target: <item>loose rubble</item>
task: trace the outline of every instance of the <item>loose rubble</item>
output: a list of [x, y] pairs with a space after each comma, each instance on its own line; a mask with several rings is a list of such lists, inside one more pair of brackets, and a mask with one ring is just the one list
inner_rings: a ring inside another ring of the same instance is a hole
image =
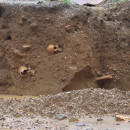
[[[103, 89], [89, 88], [89, 89], [73, 91], [69, 92], [60, 93], [55, 95], [51, 95], [34, 97], [20, 99], [18, 98], [10, 98], [8, 99], [0, 98], [0, 127], [1, 125], [1, 128], [3, 123], [3, 128], [9, 128], [16, 129], [17, 127], [21, 129], [25, 128], [29, 128], [32, 129], [35, 127], [36, 129], [40, 128], [48, 128], [52, 129], [57, 127], [58, 128], [68, 128], [68, 127], [73, 129], [77, 127], [91, 128], [96, 129], [98, 124], [94, 126], [93, 127], [94, 122], [102, 122], [105, 126], [107, 120], [110, 120], [110, 123], [112, 123], [113, 128], [117, 126], [122, 127], [122, 124], [118, 125], [114, 115], [118, 115], [123, 114], [129, 115], [130, 114], [129, 107], [129, 100], [128, 100], [130, 97], [129, 92], [122, 91], [118, 89], [107, 90]], [[126, 127], [128, 127], [129, 121], [128, 123], [128, 120], [122, 122], [126, 123]], [[108, 125], [107, 128], [111, 128]]]

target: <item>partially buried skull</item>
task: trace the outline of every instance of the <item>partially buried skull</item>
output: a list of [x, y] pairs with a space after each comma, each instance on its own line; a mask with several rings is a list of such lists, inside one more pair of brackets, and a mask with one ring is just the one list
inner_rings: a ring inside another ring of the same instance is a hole
[[34, 70], [30, 70], [32, 69], [30, 67], [22, 66], [18, 69], [18, 71], [22, 77], [23, 76], [28, 75], [28, 76], [31, 75], [29, 76], [34, 75]]
[[47, 50], [49, 54], [55, 54], [59, 52], [62, 52], [62, 48], [58, 45], [56, 45], [50, 44], [49, 46], [48, 44]]

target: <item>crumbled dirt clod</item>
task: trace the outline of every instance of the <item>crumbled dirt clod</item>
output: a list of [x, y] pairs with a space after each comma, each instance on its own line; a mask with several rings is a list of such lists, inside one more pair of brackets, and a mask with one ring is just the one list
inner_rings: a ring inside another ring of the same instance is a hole
[[37, 26], [37, 22], [32, 22], [30, 26], [30, 28], [33, 32], [34, 31], [36, 30], [38, 25]]
[[72, 26], [70, 25], [66, 25], [68, 26], [65, 26], [66, 31], [70, 31], [72, 28]]

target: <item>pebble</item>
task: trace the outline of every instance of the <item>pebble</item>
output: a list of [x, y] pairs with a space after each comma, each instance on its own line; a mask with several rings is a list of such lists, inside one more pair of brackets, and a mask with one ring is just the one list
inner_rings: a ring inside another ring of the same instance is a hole
[[117, 125], [121, 125], [118, 123], [114, 124]]
[[15, 121], [18, 122], [22, 122], [19, 120]]
[[102, 118], [98, 118], [97, 121], [103, 121], [103, 119]]
[[0, 117], [0, 120], [7, 120], [3, 117]]
[[69, 119], [69, 122], [76, 122], [80, 121], [76, 118], [73, 117]]
[[78, 125], [76, 126], [82, 127], [83, 126], [87, 126], [83, 123], [79, 123], [75, 125]]
[[55, 116], [55, 119], [60, 120], [66, 119], [67, 117], [67, 116], [63, 114], [59, 114]]
[[23, 45], [23, 49], [25, 50], [29, 50], [31, 47], [31, 45]]
[[65, 26], [66, 31], [70, 31], [72, 28], [72, 26], [70, 25], [66, 25], [68, 26]]
[[37, 27], [37, 22], [32, 22], [30, 26], [30, 29], [33, 31], [35, 31]]
[[31, 116], [31, 119], [34, 119], [35, 117], [36, 116]]
[[88, 128], [85, 130], [94, 130], [92, 128]]

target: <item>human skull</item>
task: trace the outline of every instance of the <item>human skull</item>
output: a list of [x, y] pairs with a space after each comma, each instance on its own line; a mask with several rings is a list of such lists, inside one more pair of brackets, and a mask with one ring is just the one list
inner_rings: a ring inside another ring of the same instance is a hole
[[19, 73], [21, 73], [19, 74], [23, 76], [24, 75], [28, 72], [29, 69], [25, 66], [21, 66], [18, 70]]
[[51, 44], [49, 46], [48, 44], [47, 50], [49, 54], [55, 54], [62, 51], [62, 49], [59, 45], [55, 45]]
[[18, 71], [21, 76], [25, 76], [26, 74], [26, 77], [34, 76], [35, 74], [34, 69], [33, 71], [30, 67], [22, 66], [21, 66]]

